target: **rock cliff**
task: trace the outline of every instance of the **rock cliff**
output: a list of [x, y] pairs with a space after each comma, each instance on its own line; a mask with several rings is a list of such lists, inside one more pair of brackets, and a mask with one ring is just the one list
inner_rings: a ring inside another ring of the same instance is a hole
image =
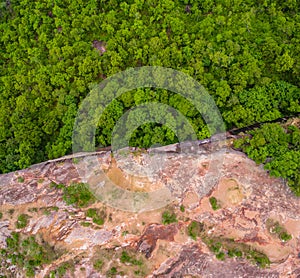
[[[34, 276], [39, 277], [223, 277], [300, 277], [300, 202], [289, 190], [282, 180], [271, 178], [265, 170], [242, 154], [227, 147], [219, 148], [200, 148], [192, 152], [180, 152], [169, 147], [151, 151], [134, 151], [112, 156], [109, 151], [75, 157], [71, 156], [59, 160], [42, 163], [23, 170], [0, 176], [0, 244], [1, 252], [0, 277], [15, 277]], [[32, 266], [20, 262], [13, 256], [31, 256], [24, 241], [32, 236], [41, 249], [54, 256], [46, 260], [42, 259]], [[81, 183], [94, 194], [90, 197], [75, 189]], [[11, 240], [17, 233], [20, 237], [13, 248]], [[117, 188], [121, 193], [107, 190], [110, 186]], [[81, 198], [88, 201], [81, 203], [77, 200]], [[137, 203], [131, 198], [138, 198]]]

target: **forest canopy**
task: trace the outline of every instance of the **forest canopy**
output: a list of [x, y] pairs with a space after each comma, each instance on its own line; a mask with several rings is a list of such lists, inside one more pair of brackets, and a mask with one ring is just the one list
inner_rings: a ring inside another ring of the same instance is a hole
[[[102, 0], [80, 1], [54, 0], [18, 1], [1, 1], [0, 10], [0, 65], [1, 69], [0, 90], [0, 173], [17, 170], [38, 162], [71, 153], [73, 124], [79, 105], [89, 92], [91, 85], [130, 67], [151, 66], [169, 67], [186, 73], [201, 83], [214, 99], [223, 117], [227, 128], [242, 127], [254, 123], [274, 120], [300, 111], [300, 17], [298, 1], [261, 0], [215, 0], [154, 0], [110, 1]], [[173, 92], [145, 88], [125, 93], [114, 101], [99, 120], [96, 138], [96, 145], [106, 146], [111, 144], [111, 132], [117, 120], [129, 109], [142, 103], [159, 102], [172, 106], [187, 117], [199, 139], [210, 136], [207, 126], [199, 113], [191, 103]], [[169, 144], [177, 141], [176, 137], [167, 127], [154, 123], [147, 123], [133, 132], [130, 144], [134, 146], [148, 147], [154, 144]], [[286, 153], [281, 156], [299, 156], [298, 148], [294, 153]], [[271, 164], [281, 167], [278, 158]]]

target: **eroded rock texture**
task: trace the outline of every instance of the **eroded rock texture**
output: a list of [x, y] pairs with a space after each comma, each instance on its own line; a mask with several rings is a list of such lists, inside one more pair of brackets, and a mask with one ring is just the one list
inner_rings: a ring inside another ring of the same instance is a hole
[[[75, 159], [68, 157], [61, 160], [39, 164], [28, 169], [0, 176], [0, 210], [3, 215], [0, 221], [0, 248], [6, 248], [6, 240], [13, 230], [25, 235], [39, 235], [51, 245], [61, 249], [65, 252], [55, 261], [36, 269], [36, 277], [45, 277], [63, 263], [72, 260], [74, 267], [67, 270], [64, 276], [69, 277], [103, 277], [113, 275], [132, 277], [266, 277], [299, 277], [300, 254], [300, 202], [289, 190], [282, 180], [270, 177], [266, 171], [241, 153], [233, 151], [228, 148], [214, 149], [208, 148], [185, 153], [169, 147], [155, 152], [137, 152], [133, 154], [111, 156], [110, 152], [103, 152], [97, 155], [80, 157]], [[226, 255], [224, 260], [218, 260], [199, 235], [193, 240], [188, 234], [187, 228], [191, 221], [202, 222], [206, 228], [206, 237], [231, 239], [235, 244], [243, 244], [265, 254], [271, 262], [270, 267], [263, 269], [245, 258], [230, 258]], [[67, 204], [63, 198], [63, 190], [50, 185], [54, 183], [68, 186], [73, 183], [85, 182], [90, 184], [103, 195], [103, 187], [107, 196], [87, 207], [82, 208]], [[126, 250], [143, 258], [143, 266], [135, 266], [134, 261], [122, 262], [120, 250]], [[292, 238], [283, 242], [270, 227], [269, 221], [278, 222]], [[143, 207], [140, 200], [133, 201], [127, 192], [137, 192], [147, 200], [152, 196], [157, 197], [157, 202], [149, 202], [142, 212], [138, 210]], [[93, 218], [86, 216], [89, 208], [104, 212], [102, 216], [104, 224], [93, 223]], [[167, 210], [176, 215], [176, 221], [167, 225], [162, 225], [162, 213]], [[20, 214], [27, 214], [29, 218], [26, 226], [17, 230], [15, 222]], [[105, 263], [101, 268], [95, 266], [95, 259], [103, 251], [107, 252], [102, 256]], [[209, 200], [213, 196], [218, 202], [218, 210], [213, 210]], [[120, 188], [122, 193], [108, 190], [111, 185]], [[132, 212], [119, 209], [118, 205], [132, 208]], [[173, 198], [164, 204], [165, 198], [163, 194], [169, 194]], [[140, 267], [141, 269], [127, 272], [132, 267]], [[117, 273], [112, 274], [112, 266], [116, 266]], [[156, 195], [146, 194], [150, 192], [161, 192]], [[15, 275], [12, 267], [11, 276]]]

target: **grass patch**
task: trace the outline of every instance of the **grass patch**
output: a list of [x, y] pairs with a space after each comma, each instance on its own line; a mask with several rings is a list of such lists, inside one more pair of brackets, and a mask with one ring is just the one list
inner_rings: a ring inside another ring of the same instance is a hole
[[188, 225], [187, 230], [188, 234], [192, 239], [196, 240], [199, 235], [200, 237], [202, 230], [203, 232], [204, 226], [204, 224], [196, 221], [193, 221]]
[[254, 249], [250, 246], [246, 244], [242, 243], [236, 242], [232, 239], [225, 238], [219, 237], [210, 237], [205, 235], [202, 236], [202, 240], [208, 247], [215, 254], [217, 259], [223, 260], [227, 257], [231, 258], [234, 257], [242, 257], [248, 260], [259, 267], [264, 268], [268, 267], [270, 264], [269, 258], [263, 253], [259, 251]]
[[185, 208], [184, 205], [180, 205], [180, 210], [181, 212], [185, 212]]
[[1, 213], [0, 211], [0, 219], [2, 219], [3, 215], [2, 211]]
[[140, 266], [144, 263], [140, 260], [138, 260], [129, 255], [126, 251], [122, 251], [121, 258], [120, 256], [120, 261], [123, 263], [128, 263], [134, 265]]
[[149, 269], [147, 265], [147, 261], [144, 259], [142, 254], [138, 253], [131, 249], [104, 249], [99, 246], [96, 250], [92, 259], [92, 263], [95, 270], [102, 274], [106, 274], [107, 277], [114, 277], [117, 275], [126, 275], [126, 277], [146, 277], [149, 272]]
[[217, 210], [221, 208], [218, 201], [215, 197], [210, 197], [209, 200], [211, 206], [213, 210]]
[[34, 212], [36, 212], [34, 213], [38, 212], [39, 209], [35, 207], [31, 208], [28, 208], [28, 212], [32, 212], [30, 213]]
[[94, 267], [97, 271], [101, 271], [104, 263], [101, 259], [99, 259], [95, 261], [93, 265]]
[[16, 228], [21, 229], [21, 228], [25, 228], [26, 227], [28, 223], [28, 219], [30, 218], [29, 215], [25, 214], [21, 214], [20, 216], [19, 214], [16, 224]]
[[51, 214], [51, 211], [56, 211], [56, 212], [60, 209], [56, 206], [51, 207], [42, 208], [40, 209], [44, 212], [42, 213], [47, 216]]
[[65, 185], [61, 183], [59, 184], [56, 183], [52, 181], [50, 184], [50, 188], [61, 189], [65, 188]]
[[202, 241], [206, 244], [210, 251], [214, 253], [217, 259], [221, 260], [225, 260], [227, 258], [231, 258], [235, 257], [240, 258], [244, 258], [248, 260], [259, 267], [264, 268], [268, 267], [270, 264], [269, 258], [263, 253], [255, 249], [251, 246], [244, 243], [236, 242], [231, 238], [219, 237], [211, 235], [207, 233], [207, 228], [202, 222], [192, 221], [187, 228], [188, 235], [195, 240], [200, 237]]
[[292, 236], [286, 232], [282, 232], [279, 236], [280, 239], [285, 242], [290, 240], [291, 238], [292, 240]]
[[9, 208], [8, 213], [11, 217], [14, 213], [16, 211], [13, 209], [10, 209]]
[[52, 278], [60, 278], [64, 277], [68, 270], [70, 270], [72, 274], [73, 272], [74, 274], [75, 266], [74, 268], [74, 263], [70, 261], [63, 263], [54, 270], [51, 271], [49, 277]]
[[129, 233], [126, 229], [125, 231], [122, 232], [122, 236], [124, 237], [125, 236]]
[[251, 248], [248, 252], [248, 253], [245, 254], [247, 259], [251, 261], [253, 263], [262, 268], [265, 268], [269, 266], [270, 264], [269, 258], [264, 254], [256, 250], [251, 250]]
[[162, 217], [162, 222], [165, 226], [166, 225], [173, 223], [176, 223], [177, 221], [176, 214], [172, 212], [168, 211], [164, 211], [166, 212], [163, 212]]
[[86, 215], [88, 217], [92, 218], [93, 222], [94, 223], [98, 225], [103, 225], [104, 223], [104, 218], [106, 217], [106, 213], [102, 211], [100, 213], [97, 209], [91, 208], [87, 210]]
[[20, 176], [17, 178], [18, 182], [23, 183], [25, 181], [24, 177]]
[[51, 213], [50, 209], [47, 208], [43, 210], [43, 214], [47, 216], [49, 216]]
[[225, 260], [225, 253], [223, 252], [218, 252], [220, 253], [216, 254], [216, 258], [220, 260]]
[[89, 222], [80, 222], [80, 225], [84, 227], [90, 227], [91, 225], [91, 223]]
[[62, 189], [63, 191], [63, 199], [68, 205], [72, 205], [78, 207], [86, 207], [94, 203], [96, 200], [94, 196], [90, 191], [88, 185], [84, 183], [72, 183], [71, 185], [67, 186], [63, 184], [57, 184], [51, 181], [50, 188]]
[[271, 234], [276, 234], [279, 239], [284, 242], [288, 241], [293, 238], [292, 237], [291, 235], [287, 233], [286, 229], [282, 226], [280, 224], [278, 221], [275, 221], [271, 219], [268, 219], [266, 224], [268, 229]]
[[116, 267], [112, 267], [111, 269], [106, 272], [106, 275], [109, 277], [113, 277], [118, 274], [117, 268]]
[[72, 160], [73, 164], [78, 164], [80, 161], [80, 159], [78, 158], [73, 158]]
[[69, 186], [64, 188], [63, 192], [64, 192], [63, 200], [69, 205], [74, 205], [78, 207], [85, 207], [95, 202], [96, 199], [90, 191], [87, 184], [82, 183], [74, 183], [76, 184], [72, 184]]
[[236, 249], [229, 249], [227, 255], [228, 253], [228, 256], [232, 258], [233, 257], [242, 257], [243, 254], [242, 251], [238, 250], [240, 249], [234, 248]]

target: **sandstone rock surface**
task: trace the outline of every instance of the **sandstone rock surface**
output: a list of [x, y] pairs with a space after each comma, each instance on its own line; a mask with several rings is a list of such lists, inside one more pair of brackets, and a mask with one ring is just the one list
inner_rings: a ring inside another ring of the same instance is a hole
[[[257, 165], [243, 154], [227, 148], [205, 150], [193, 153], [180, 153], [161, 148], [156, 153], [142, 152], [111, 157], [110, 151], [76, 158], [67, 157], [60, 161], [52, 161], [36, 165], [24, 170], [0, 176], [0, 210], [3, 214], [0, 224], [0, 248], [6, 248], [6, 239], [14, 230], [26, 235], [41, 235], [50, 245], [62, 248], [66, 252], [59, 259], [36, 271], [36, 277], [45, 277], [62, 263], [73, 260], [74, 268], [66, 272], [65, 277], [106, 277], [112, 266], [119, 265], [121, 269], [134, 265], [120, 261], [120, 250], [128, 250], [143, 258], [143, 272], [120, 272], [119, 276], [130, 277], [289, 277], [299, 277], [300, 251], [300, 202], [280, 179], [271, 178], [263, 168]], [[191, 221], [202, 222], [207, 228], [207, 234], [214, 237], [229, 238], [236, 243], [244, 244], [267, 255], [271, 261], [270, 268], [263, 269], [243, 258], [227, 258], [219, 261], [200, 238], [193, 240], [188, 234], [187, 228]], [[50, 186], [51, 182], [68, 186], [73, 183], [86, 182], [94, 184], [93, 190], [103, 193], [103, 187], [109, 197], [82, 208], [66, 204], [63, 198], [63, 191]], [[293, 238], [285, 242], [271, 232], [267, 225], [269, 218], [279, 222]], [[105, 211], [104, 225], [97, 225], [85, 214], [89, 208]], [[149, 203], [143, 211], [134, 210], [142, 207], [142, 200], [130, 200], [133, 195], [123, 195], [124, 191], [134, 192], [144, 196], [144, 201], [157, 197], [157, 202]], [[166, 225], [162, 224], [162, 213], [167, 210], [176, 214], [176, 222]], [[17, 229], [15, 223], [19, 215], [24, 213], [30, 216], [26, 227]], [[105, 251], [107, 263], [100, 270], [95, 268], [95, 257]], [[212, 196], [218, 200], [220, 208], [213, 210], [209, 200]], [[123, 190], [121, 196], [107, 189], [112, 185]], [[133, 211], [119, 209], [118, 205], [133, 208]], [[167, 192], [173, 198], [164, 203]], [[160, 194], [153, 194], [159, 189]], [[15, 275], [12, 268], [12, 278]]]

